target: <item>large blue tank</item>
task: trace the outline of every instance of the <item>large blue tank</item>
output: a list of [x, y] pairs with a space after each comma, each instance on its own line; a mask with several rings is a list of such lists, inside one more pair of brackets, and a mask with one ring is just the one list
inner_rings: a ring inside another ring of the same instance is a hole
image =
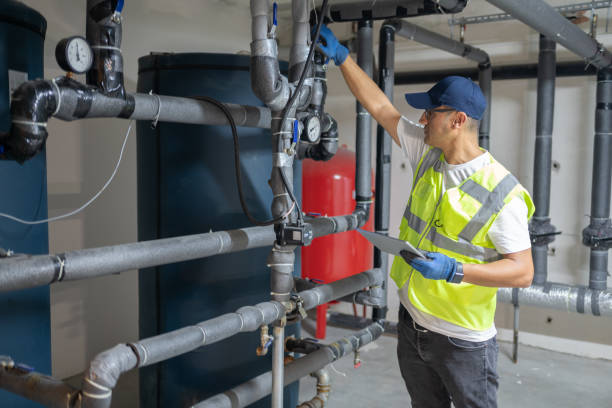
[[[235, 179], [232, 136], [229, 126], [207, 126], [161, 123], [154, 130], [150, 123], [138, 122], [138, 217], [139, 241], [246, 227], [250, 225], [240, 206]], [[265, 262], [271, 248], [263, 248], [139, 271], [140, 338], [169, 331], [270, 299], [270, 272]], [[142, 407], [184, 407], [230, 388], [271, 369], [271, 350], [266, 357], [257, 357], [255, 351], [259, 343], [259, 332], [241, 334], [221, 342], [142, 370], [140, 376]], [[138, 91], [177, 96], [207, 95], [223, 102], [253, 105], [262, 104], [251, 92], [248, 55], [201, 54], [154, 54], [139, 59]], [[270, 219], [271, 190], [267, 183], [272, 168], [270, 130], [239, 127], [243, 181], [247, 201], [252, 212], [258, 219]], [[297, 383], [285, 389], [285, 406], [297, 406]], [[297, 168], [294, 179], [297, 192], [301, 198], [301, 169]], [[257, 402], [253, 407], [270, 407], [270, 398]], [[298, 327], [288, 328], [289, 335], [298, 331]]]
[[[43, 47], [46, 30], [46, 21], [39, 13], [19, 2], [10, 0], [1, 0], [0, 5], [0, 131], [7, 132], [10, 127], [10, 92], [24, 81], [43, 77]], [[9, 355], [16, 360], [35, 367], [37, 371], [51, 374], [50, 339], [50, 319], [49, 286], [15, 292], [0, 294], [0, 354]], [[0, 176], [2, 188], [0, 195], [0, 211], [28, 220], [47, 219], [46, 153], [42, 151], [32, 159], [19, 166], [16, 162], [0, 160]], [[48, 253], [48, 225], [27, 226], [0, 217], [0, 247], [19, 253], [38, 254]], [[0, 390], [0, 407], [33, 407], [38, 405], [4, 391]]]

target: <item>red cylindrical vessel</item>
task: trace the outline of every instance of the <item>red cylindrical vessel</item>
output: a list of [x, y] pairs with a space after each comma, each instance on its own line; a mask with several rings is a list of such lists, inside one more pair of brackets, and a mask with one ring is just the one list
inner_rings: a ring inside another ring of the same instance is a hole
[[[352, 213], [356, 206], [355, 193], [355, 154], [343, 145], [332, 159], [326, 162], [317, 162], [310, 160], [303, 160], [303, 212], [312, 213], [328, 216], [346, 215]], [[310, 246], [302, 248], [302, 277], [317, 280], [325, 283], [332, 282], [372, 268], [373, 264], [373, 246], [356, 231], [348, 231], [315, 239]], [[317, 308], [317, 338], [325, 338], [325, 329], [327, 305]], [[369, 231], [373, 231], [374, 204], [372, 204], [368, 221], [363, 228]]]

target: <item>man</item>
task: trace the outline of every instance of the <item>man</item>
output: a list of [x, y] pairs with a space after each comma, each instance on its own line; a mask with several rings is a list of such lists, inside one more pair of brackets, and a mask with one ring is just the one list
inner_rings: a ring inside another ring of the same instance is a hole
[[322, 26], [319, 48], [338, 65], [352, 93], [402, 149], [412, 166], [414, 176], [411, 194], [400, 228], [400, 238], [427, 252], [428, 260], [414, 259], [410, 256], [396, 257], [391, 270], [391, 276], [398, 286], [401, 303], [399, 317], [398, 356], [401, 372], [411, 397], [413, 407], [449, 407], [451, 400], [456, 407], [497, 407], [497, 348], [494, 321], [497, 287], [528, 287], [534, 275], [527, 221], [535, 211], [528, 193], [509, 172], [486, 151], [478, 147], [478, 125], [486, 107], [486, 101], [479, 87], [469, 79], [455, 76], [443, 79], [426, 93], [406, 94], [406, 100], [412, 107], [425, 110], [420, 119], [423, 130], [402, 116], [378, 87], [357, 65], [327, 27]]

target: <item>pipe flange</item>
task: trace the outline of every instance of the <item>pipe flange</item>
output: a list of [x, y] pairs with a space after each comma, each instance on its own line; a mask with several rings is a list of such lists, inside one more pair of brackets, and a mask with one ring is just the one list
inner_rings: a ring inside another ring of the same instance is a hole
[[529, 224], [529, 230], [531, 242], [533, 246], [542, 246], [547, 245], [551, 243], [555, 240], [555, 235], [562, 233], [556, 229], [550, 222], [550, 218], [540, 219], [533, 218]]
[[612, 248], [612, 221], [609, 219], [598, 219], [592, 218], [590, 225], [583, 230], [583, 244], [593, 249], [606, 250]]

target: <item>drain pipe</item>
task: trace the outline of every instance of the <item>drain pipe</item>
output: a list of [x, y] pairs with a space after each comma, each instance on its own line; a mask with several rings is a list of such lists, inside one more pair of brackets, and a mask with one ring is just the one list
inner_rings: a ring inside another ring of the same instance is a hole
[[590, 247], [590, 262], [589, 289], [596, 291], [607, 289], [608, 267], [608, 251], [612, 244], [612, 226], [610, 218], [611, 183], [612, 173], [612, 142], [611, 138], [612, 132], [612, 71], [608, 69], [603, 69], [598, 72], [596, 98], [597, 103], [595, 119], [595, 132], [591, 202], [591, 222], [583, 231], [583, 244]]
[[[356, 100], [356, 162], [355, 185], [355, 194], [356, 206], [355, 210], [360, 220], [361, 225], [365, 224], [369, 218], [369, 213], [372, 200], [371, 150], [371, 116], [363, 106]], [[366, 20], [358, 22], [358, 35], [357, 33], [358, 47], [357, 62], [360, 68], [371, 78], [373, 74], [373, 39], [372, 20]]]
[[604, 68], [612, 65], [612, 54], [593, 38], [569, 21], [552, 7], [542, 0], [487, 0], [487, 1], [549, 38], [554, 40], [569, 50], [580, 56], [585, 58], [586, 62], [600, 68]]
[[310, 374], [311, 376], [317, 379], [317, 383], [316, 387], [317, 393], [312, 399], [301, 404], [296, 407], [299, 408], [324, 408], [328, 398], [331, 391], [331, 386], [330, 375], [326, 367]]
[[[391, 170], [392, 141], [390, 136], [382, 126], [378, 125], [377, 130], [376, 174], [375, 203], [376, 201], [374, 220], [376, 233], [388, 235], [390, 214]], [[393, 100], [395, 52], [395, 26], [384, 24], [380, 28], [379, 45], [379, 62], [378, 85], [389, 100]], [[387, 292], [388, 282], [387, 275], [389, 267], [388, 262], [388, 254], [383, 252], [378, 248], [374, 246], [374, 257], [373, 264], [375, 268], [379, 268], [384, 272], [385, 280], [382, 287], [384, 300], [383, 306], [379, 308], [374, 308], [372, 312], [372, 319], [376, 321], [385, 319], [388, 310], [387, 303]]]
[[547, 269], [548, 245], [554, 241], [556, 228], [550, 223], [550, 205], [552, 146], [556, 66], [556, 43], [545, 35], [540, 35], [540, 45], [538, 67], [537, 96], [537, 110], [536, 133], [534, 167], [534, 185], [533, 185], [535, 212], [529, 226], [531, 238], [534, 268], [535, 272], [532, 284], [543, 285], [547, 282]]
[[[86, 118], [100, 118], [109, 117], [139, 120], [216, 125], [229, 125], [227, 118], [217, 107], [207, 102], [195, 99], [151, 94], [129, 94], [122, 98], [106, 95], [98, 89], [65, 77], [61, 77], [53, 80], [37, 80], [25, 82], [14, 91], [11, 106], [11, 114], [12, 122], [10, 131], [0, 141], [5, 147], [8, 157], [22, 163], [35, 155], [42, 149], [47, 138], [47, 122], [52, 117], [67, 121], [71, 121]], [[271, 116], [269, 108], [226, 104], [238, 126], [269, 128], [271, 124]]]
[[[349, 336], [342, 338], [327, 346], [323, 346], [307, 355], [288, 364], [285, 369], [284, 384], [290, 384], [305, 376], [322, 368], [372, 342], [379, 338], [385, 330], [380, 323], [376, 322], [366, 328]], [[271, 372], [267, 372], [225, 392], [213, 396], [193, 406], [192, 408], [239, 408], [248, 406], [270, 394], [271, 390]]]

